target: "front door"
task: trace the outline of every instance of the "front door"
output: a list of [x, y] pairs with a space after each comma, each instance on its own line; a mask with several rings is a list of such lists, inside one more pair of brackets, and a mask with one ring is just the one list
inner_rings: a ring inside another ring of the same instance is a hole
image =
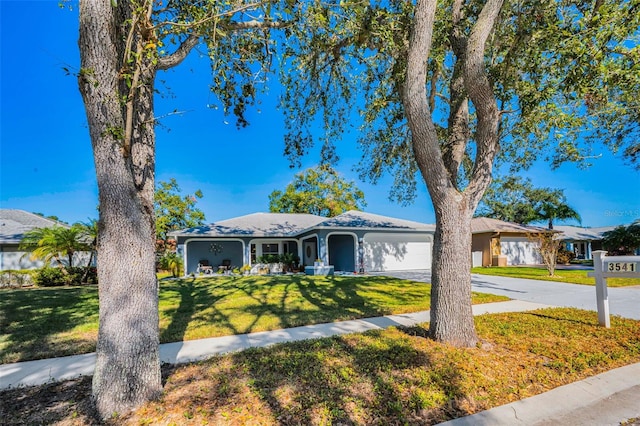
[[316, 242], [314, 241], [309, 242], [305, 241], [303, 247], [303, 264], [306, 266], [313, 266], [314, 262], [317, 258], [317, 251]]

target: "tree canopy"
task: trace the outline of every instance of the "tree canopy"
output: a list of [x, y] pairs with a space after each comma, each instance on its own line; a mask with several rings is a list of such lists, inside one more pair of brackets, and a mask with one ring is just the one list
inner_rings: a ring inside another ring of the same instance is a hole
[[168, 181], [158, 183], [155, 193], [155, 201], [154, 206], [156, 222], [156, 238], [160, 241], [166, 242], [168, 238], [168, 233], [172, 231], [204, 225], [205, 215], [201, 210], [196, 207], [197, 200], [203, 197], [201, 190], [196, 190], [194, 194], [180, 195], [181, 190], [175, 178], [172, 178]]
[[[606, 146], [616, 152], [625, 153], [628, 161], [640, 167], [639, 148], [640, 102], [635, 95], [640, 89], [639, 2], [604, 0], [581, 2], [564, 0], [557, 2], [501, 2], [484, 51], [484, 66], [500, 116], [498, 160], [511, 170], [530, 166], [535, 160], [545, 160], [556, 166], [571, 160], [586, 166]], [[325, 125], [324, 146], [352, 125], [351, 107], [360, 111], [362, 122], [358, 139], [363, 149], [360, 175], [375, 182], [386, 171], [392, 172], [398, 181], [391, 194], [398, 200], [412, 199], [418, 165], [412, 152], [411, 135], [402, 101], [402, 86], [405, 82], [410, 30], [413, 24], [414, 3], [373, 1], [368, 3], [348, 2], [333, 6], [322, 3], [298, 3], [297, 14], [306, 14], [308, 24], [286, 29], [296, 40], [286, 46], [285, 57], [291, 66], [283, 68], [285, 85], [290, 88], [284, 96], [283, 106], [290, 112], [304, 110], [311, 114], [288, 120], [287, 153], [293, 158], [306, 152], [313, 142], [313, 126], [318, 115]], [[425, 76], [426, 98], [431, 118], [442, 144], [443, 157], [451, 159], [450, 173], [458, 189], [463, 190], [468, 180], [463, 178], [474, 169], [479, 147], [474, 144], [478, 105], [469, 104], [468, 89], [463, 86], [463, 51], [485, 2], [438, 1]], [[459, 141], [454, 144], [454, 129], [467, 128]]]
[[640, 249], [640, 220], [638, 220], [627, 226], [621, 225], [603, 234], [603, 246], [609, 253], [609, 255], [633, 255], [636, 250]]
[[567, 204], [566, 197], [561, 189], [545, 188], [535, 188], [530, 179], [523, 179], [518, 176], [509, 176], [495, 179], [486, 192], [475, 215], [490, 217], [501, 220], [523, 224], [544, 221], [548, 223], [548, 228], [553, 230], [553, 221], [571, 219], [581, 221], [580, 215]]
[[293, 182], [287, 185], [284, 191], [276, 190], [269, 195], [269, 208], [270, 212], [293, 213], [306, 213], [329, 217], [336, 216], [350, 210], [360, 210], [366, 206], [363, 192], [355, 186], [355, 182], [347, 182], [338, 172], [328, 165], [321, 165], [315, 168], [311, 168], [295, 175]]

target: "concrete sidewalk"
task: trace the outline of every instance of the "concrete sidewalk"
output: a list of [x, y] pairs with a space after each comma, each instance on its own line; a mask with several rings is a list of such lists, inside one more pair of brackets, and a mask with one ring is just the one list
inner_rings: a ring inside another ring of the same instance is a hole
[[[271, 331], [162, 344], [160, 346], [160, 357], [162, 363], [179, 364], [202, 360], [221, 354], [237, 351], [253, 347], [264, 347], [279, 343], [333, 336], [385, 328], [398, 325], [409, 326], [429, 321], [429, 311], [423, 311], [417, 313], [387, 316], [314, 325]], [[23, 386], [39, 385], [49, 382], [66, 380], [80, 376], [93, 374], [95, 363], [95, 353], [0, 365], [0, 389]], [[474, 315], [499, 312], [520, 312], [548, 307], [548, 305], [513, 300], [511, 301], [483, 304], [473, 306]]]
[[595, 425], [617, 425], [626, 420], [640, 417], [640, 362], [606, 372], [583, 380], [556, 388], [542, 394], [521, 400], [472, 415], [452, 420], [441, 424], [448, 426], [467, 426], [556, 425], [570, 426]]

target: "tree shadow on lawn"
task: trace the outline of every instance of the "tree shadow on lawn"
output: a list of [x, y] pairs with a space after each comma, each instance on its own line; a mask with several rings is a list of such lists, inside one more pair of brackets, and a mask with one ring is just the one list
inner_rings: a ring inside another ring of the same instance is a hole
[[[435, 359], [430, 352], [399, 331], [392, 335], [380, 330], [368, 333], [276, 345], [268, 348], [253, 349], [186, 366], [166, 366], [163, 370], [165, 393], [160, 400], [149, 404], [136, 414], [126, 415], [115, 423], [139, 424], [162, 419], [165, 415], [172, 415], [171, 419], [188, 423], [201, 420], [214, 422], [224, 416], [224, 423], [239, 424], [250, 418], [254, 424], [298, 425], [303, 424], [370, 424], [389, 425], [412, 424], [434, 424], [466, 413], [456, 405], [462, 391], [460, 371], [454, 365]], [[11, 403], [6, 405], [5, 420], [18, 419], [26, 424], [49, 424], [73, 420], [74, 424], [93, 424], [91, 398], [91, 378], [86, 377], [66, 382], [0, 392]], [[424, 371], [424, 375], [416, 374], [415, 370]]]
[[352, 285], [354, 281], [350, 280], [345, 282], [340, 278], [331, 277], [321, 281], [296, 276], [293, 280], [297, 286], [302, 297], [318, 310], [304, 312], [310, 318], [301, 318], [302, 321], [310, 321], [314, 319], [316, 323], [338, 321], [382, 315], [389, 313], [387, 309], [368, 300], [358, 294], [358, 284]]
[[177, 290], [180, 296], [180, 303], [176, 308], [165, 311], [163, 315], [170, 316], [171, 321], [167, 327], [161, 331], [160, 337], [160, 341], [165, 342], [173, 342], [183, 340], [185, 333], [195, 311], [195, 288], [193, 280], [183, 280], [180, 284]]
[[[173, 289], [165, 288], [165, 291], [173, 291], [178, 293], [180, 297], [179, 305], [175, 308], [163, 309], [161, 299], [161, 325], [166, 317], [170, 321], [166, 328], [161, 327], [160, 339], [162, 343], [183, 341], [190, 325], [193, 321], [202, 320], [212, 323], [222, 324], [231, 330], [231, 334], [240, 334], [233, 327], [228, 317], [224, 315], [215, 308], [217, 302], [233, 297], [240, 289], [231, 283], [239, 278], [230, 278], [231, 282], [227, 279], [215, 278], [213, 279], [204, 279], [196, 281], [195, 279], [177, 281]], [[213, 309], [213, 313], [202, 313]]]
[[327, 278], [300, 276], [254, 276], [250, 277], [229, 277], [198, 280], [194, 282], [180, 281], [172, 291], [172, 297], [178, 292], [181, 303], [175, 308], [161, 309], [161, 325], [170, 320], [166, 328], [162, 325], [161, 342], [184, 341], [188, 333], [192, 336], [210, 337], [233, 334], [239, 334], [378, 316], [390, 314], [396, 306], [412, 308], [421, 297], [428, 300], [429, 294], [422, 283], [417, 287], [407, 283], [407, 289], [397, 292], [385, 289], [383, 285], [390, 280], [384, 277], [354, 278], [331, 277]]
[[[245, 278], [223, 284], [233, 290], [220, 295], [209, 297], [202, 312], [193, 313], [200, 320], [228, 330], [230, 334], [239, 334], [345, 320], [380, 314], [386, 312], [357, 294], [356, 286], [343, 284], [339, 279], [330, 279], [322, 280], [307, 278], [302, 276], [266, 277]], [[243, 303], [239, 298], [247, 298]], [[221, 287], [216, 291], [225, 291]]]
[[[277, 415], [279, 424], [433, 424], [467, 413], [458, 407], [457, 401], [464, 396], [460, 387], [460, 373], [453, 364], [435, 374], [429, 372], [433, 363], [431, 355], [411, 344], [411, 338], [389, 337], [378, 330], [358, 335], [336, 337], [309, 342], [283, 344], [264, 350], [250, 350], [234, 356], [236, 363], [245, 364], [245, 369], [251, 376], [252, 386]], [[426, 374], [416, 375], [412, 370], [423, 369]]]
[[[242, 307], [242, 312], [252, 318], [251, 322], [241, 331], [245, 333], [256, 331], [256, 326], [263, 317], [271, 316], [273, 320], [265, 319], [275, 326], [270, 328], [288, 328], [314, 324], [325, 323], [380, 315], [388, 313], [387, 309], [369, 301], [358, 294], [358, 286], [352, 285], [352, 281], [346, 283], [338, 278], [317, 279], [303, 276], [272, 277], [266, 282], [253, 286], [243, 286], [242, 291], [256, 303]], [[281, 292], [280, 297], [274, 298], [275, 292]]]
[[98, 330], [89, 330], [78, 338], [64, 336], [64, 332], [70, 332], [77, 326], [98, 321], [98, 307], [97, 286], [82, 287], [14, 290], [1, 292], [0, 313], [0, 338], [4, 343], [5, 348], [0, 351], [0, 363], [17, 362], [38, 359], [48, 356], [53, 352], [60, 356], [94, 351]]

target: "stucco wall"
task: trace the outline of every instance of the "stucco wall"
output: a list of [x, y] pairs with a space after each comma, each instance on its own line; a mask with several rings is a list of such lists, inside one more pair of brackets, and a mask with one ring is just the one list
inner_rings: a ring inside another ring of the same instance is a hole
[[[19, 250], [17, 245], [4, 245], [0, 247], [0, 270], [12, 270], [35, 269], [41, 268], [44, 264], [40, 259], [31, 260], [29, 253], [24, 251]], [[90, 252], [80, 252], [73, 255], [73, 266], [86, 266], [89, 260]], [[66, 265], [68, 262], [66, 256], [60, 259]], [[50, 265], [55, 266], [58, 265], [56, 261], [52, 261]], [[95, 256], [91, 265], [95, 266]]]
[[26, 252], [18, 250], [18, 246], [5, 246], [0, 246], [0, 270], [11, 270], [34, 269], [39, 268], [43, 266], [43, 262], [39, 260], [31, 260], [29, 254]]
[[491, 266], [492, 259], [491, 248], [491, 239], [492, 233], [484, 233], [480, 234], [472, 234], [472, 252], [482, 252], [482, 266]]

